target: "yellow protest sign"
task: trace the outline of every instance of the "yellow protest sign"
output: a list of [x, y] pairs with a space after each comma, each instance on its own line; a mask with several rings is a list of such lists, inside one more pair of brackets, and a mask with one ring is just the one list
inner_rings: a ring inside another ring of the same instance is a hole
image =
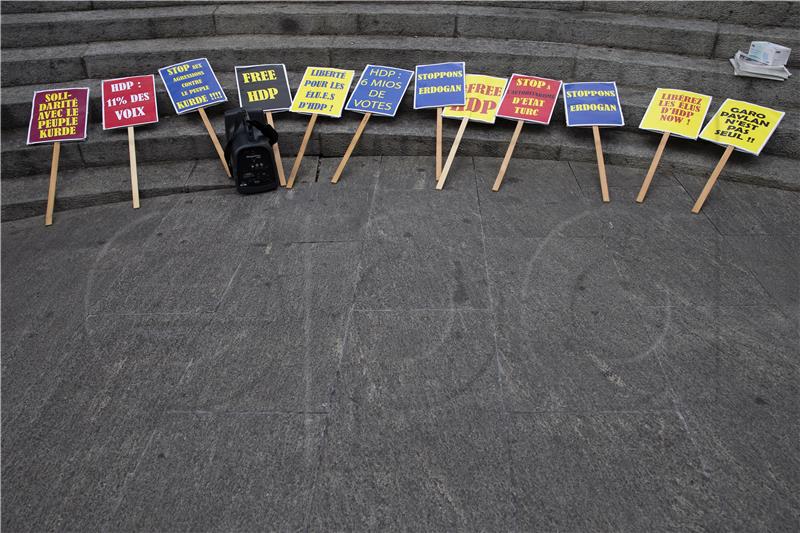
[[742, 101], [727, 98], [699, 135], [701, 138], [717, 144], [733, 146], [737, 150], [758, 155], [761, 151], [779, 124], [785, 113], [777, 110]]
[[662, 133], [667, 132], [684, 138], [697, 139], [712, 100], [711, 96], [682, 90], [658, 88], [654, 94], [638, 128]]
[[466, 82], [466, 104], [462, 106], [450, 106], [445, 108], [443, 116], [449, 118], [467, 118], [471, 120], [493, 124], [495, 123], [497, 111], [508, 79], [489, 76], [467, 74], [465, 78]]
[[323, 67], [307, 67], [289, 111], [304, 114], [316, 114], [340, 118], [355, 71]]

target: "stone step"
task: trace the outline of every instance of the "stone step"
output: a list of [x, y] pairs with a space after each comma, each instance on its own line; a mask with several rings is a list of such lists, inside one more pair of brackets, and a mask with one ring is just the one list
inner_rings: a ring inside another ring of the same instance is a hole
[[742, 1], [728, 2], [709, 1], [673, 2], [666, 1], [586, 0], [580, 8], [592, 11], [601, 11], [643, 14], [656, 17], [661, 16], [674, 18], [711, 20], [722, 23], [739, 24], [754, 26], [780, 26], [797, 28], [800, 17], [800, 3], [792, 1], [772, 1], [767, 5], [760, 2], [746, 2]]
[[[654, 17], [663, 17], [686, 20], [705, 20], [723, 23], [753, 26], [777, 26], [797, 28], [800, 17], [800, 3], [792, 1], [772, 1], [767, 9], [762, 2], [720, 2], [716, 0], [705, 0], [688, 2], [644, 1], [635, 0], [589, 1], [559, 1], [547, 2], [547, 8], [564, 11], [577, 12], [585, 11], [638, 14]], [[196, 5], [198, 3], [186, 0], [133, 0], [122, 2], [115, 0], [73, 0], [69, 1], [55, 0], [44, 2], [37, 0], [4, 0], [0, 6], [3, 15], [15, 13], [27, 13], [101, 10]], [[468, 4], [474, 7], [529, 9], [531, 2], [491, 1], [473, 1]], [[438, 4], [449, 4], [454, 11], [464, 6], [464, 2], [444, 1]], [[417, 2], [405, 1], [404, 5], [428, 6], [431, 2]], [[263, 3], [279, 6], [286, 3], [279, 0], [262, 0]], [[238, 3], [234, 1], [218, 1], [213, 4]]]
[[460, 59], [466, 61], [468, 72], [508, 76], [514, 72], [535, 73], [544, 76], [569, 80], [615, 80], [621, 85], [650, 89], [659, 86], [678, 86], [703, 93], [748, 100], [757, 95], [758, 102], [785, 110], [800, 109], [800, 93], [797, 89], [797, 75], [784, 82], [735, 77], [728, 61], [708, 59], [689, 60], [670, 54], [543, 42], [473, 38], [421, 37], [417, 38], [372, 36], [301, 36], [230, 35], [226, 36], [124, 41], [50, 47], [4, 50], [1, 78], [6, 86], [41, 84], [72, 79], [105, 78], [152, 72], [163, 66], [194, 57], [208, 57], [217, 72], [233, 71], [234, 66], [275, 61], [285, 62], [288, 69], [300, 72], [310, 65], [360, 69], [367, 63], [386, 64], [412, 69], [416, 64]]
[[[3, 118], [3, 131], [27, 128], [30, 117], [30, 110], [32, 94], [40, 86], [18, 86], [2, 90], [2, 103], [0, 108]], [[783, 120], [766, 147], [764, 153], [800, 159], [800, 112], [790, 111]], [[646, 108], [650, 101], [653, 91], [627, 87], [619, 87], [626, 124], [625, 130], [636, 131]], [[70, 87], [83, 86], [90, 87], [90, 123], [97, 124], [102, 122], [101, 105], [100, 80], [78, 80], [50, 85], [50, 87]], [[224, 104], [207, 109], [212, 116], [221, 114], [226, 109], [238, 107], [238, 96], [234, 74], [230, 72], [218, 72], [218, 78], [230, 100]], [[157, 76], [156, 86], [159, 110], [162, 117], [174, 116], [174, 111], [161, 81]], [[398, 114], [417, 113], [413, 108], [413, 85], [411, 85], [399, 109]], [[564, 127], [565, 121], [563, 105], [560, 101], [555, 108], [551, 123], [551, 127]], [[291, 91], [295, 92], [302, 76], [301, 72], [288, 72]], [[725, 99], [714, 96], [709, 117]], [[644, 135], [653, 135], [648, 132], [640, 132]], [[357, 70], [356, 79], [361, 72]]]
[[4, 14], [2, 21], [2, 46], [7, 49], [76, 44], [84, 44], [96, 41], [113, 41], [133, 39], [153, 39], [174, 36], [199, 36], [215, 34], [213, 13], [219, 6], [208, 4], [191, 6], [159, 7], [144, 9], [120, 9], [13, 14]]
[[[56, 213], [67, 210], [111, 203], [121, 203], [119, 209], [132, 209], [129, 167], [124, 165], [60, 171], [55, 206]], [[233, 189], [233, 182], [224, 175], [216, 158], [178, 162], [148, 163], [139, 165], [139, 188], [142, 207], [147, 208], [149, 198], [160, 196], [220, 189]], [[335, 185], [330, 184], [330, 177], [341, 161], [340, 157], [322, 158], [315, 156], [306, 156], [293, 190], [279, 189], [271, 194], [303, 194], [307, 187], [360, 187], [364, 185], [356, 179], [368, 168], [375, 168], [377, 156], [355, 156], [350, 159], [339, 183]], [[2, 202], [2, 222], [44, 215], [49, 178], [48, 174], [40, 174], [25, 180], [12, 180], [4, 183]], [[606, 164], [610, 188], [637, 186], [639, 182], [636, 175], [644, 176], [646, 169], [628, 164], [618, 165]], [[475, 163], [482, 162], [477, 168], [479, 180], [488, 187], [493, 181], [503, 158], [476, 156]], [[420, 165], [428, 165], [430, 194], [439, 194], [434, 189], [434, 157], [429, 155], [392, 158], [399, 162], [404, 159], [418, 171]], [[672, 181], [673, 169], [661, 168], [652, 186], [657, 188]], [[460, 161], [454, 166], [448, 182], [458, 188], [459, 168], [472, 156], [460, 153]], [[676, 175], [702, 184], [707, 177], [707, 172], [698, 172], [688, 169]], [[513, 179], [507, 179], [502, 190], [504, 194], [516, 195], [521, 194]], [[573, 164], [594, 173], [594, 161]], [[286, 158], [283, 163], [287, 175], [293, 163], [293, 158]], [[547, 160], [528, 160], [543, 163], [541, 168], [547, 168]], [[597, 187], [599, 201], [599, 180], [592, 180], [592, 185]], [[625, 201], [612, 194], [612, 202]], [[692, 202], [687, 202], [686, 209], [690, 208]], [[724, 172], [722, 180], [728, 181]]]
[[[141, 204], [145, 206], [148, 198], [168, 195], [220, 189], [234, 189], [234, 182], [224, 174], [217, 159], [201, 159], [176, 162], [154, 162], [139, 164], [138, 169], [138, 179]], [[124, 208], [132, 209], [131, 204], [130, 167], [126, 164], [80, 169], [68, 169], [59, 172], [55, 208], [55, 212], [109, 203], [128, 203]], [[43, 216], [45, 212], [49, 182], [49, 174], [40, 174], [21, 180], [3, 181], [2, 210], [2, 222], [35, 216]], [[316, 156], [307, 156], [293, 186], [298, 190], [317, 181], [320, 171], [320, 158]], [[353, 169], [375, 158], [354, 157], [349, 161]], [[284, 171], [288, 175], [294, 162], [294, 157], [283, 158]], [[328, 175], [332, 160], [328, 161], [322, 174]]]
[[58, 12], [77, 11], [87, 11], [92, 9], [92, 1], [88, 0], [53, 0], [45, 2], [39, 1], [31, 1], [7, 0], [0, 3], [0, 11], [4, 17], [9, 14], [24, 13]]
[[[0, 11], [4, 15], [10, 14], [31, 13], [66, 12], [79, 11], [87, 13], [96, 9], [103, 10], [114, 9], [147, 8], [170, 6], [178, 6], [197, 5], [197, 1], [185, 0], [127, 0], [123, 1], [115, 0], [52, 0], [45, 1], [39, 0], [4, 0], [0, 5]], [[217, 4], [225, 2], [214, 2]]]
[[[140, 162], [175, 161], [214, 157], [213, 147], [199, 117], [192, 113], [186, 116], [164, 118], [161, 124], [139, 127], [136, 131], [137, 157]], [[356, 155], [429, 155], [434, 153], [435, 112], [429, 110], [388, 119], [375, 118], [370, 121], [356, 150]], [[591, 131], [587, 129], [528, 125], [523, 131], [513, 155], [519, 158], [577, 161], [595, 161]], [[734, 152], [723, 174], [726, 179], [800, 191], [800, 177], [796, 171], [797, 160], [772, 155], [752, 156]], [[62, 144], [61, 169], [72, 169], [127, 164], [127, 136], [124, 130], [101, 132], [98, 125], [92, 125], [87, 142]], [[25, 146], [23, 130], [10, 130], [4, 136], [2, 159], [3, 182], [49, 171], [51, 149], [49, 145]], [[611, 128], [603, 130], [603, 144], [607, 163], [645, 167], [649, 164], [659, 140], [659, 135]], [[706, 142], [672, 139], [661, 163], [666, 167], [693, 173], [710, 172], [724, 149]], [[344, 153], [361, 116], [349, 112], [341, 120], [319, 118], [306, 153], [328, 157], [339, 157]], [[504, 154], [514, 126], [513, 121], [499, 120], [495, 125], [472, 123], [467, 129], [458, 153], [466, 155], [500, 156]], [[280, 146], [283, 154], [292, 155], [296, 153], [307, 122], [307, 117], [286, 113], [276, 116], [276, 125], [281, 134]], [[449, 149], [459, 121], [445, 120], [445, 148]], [[220, 137], [224, 126], [218, 115], [212, 118]]]
[[[351, 4], [250, 4], [173, 6], [144, 9], [123, 9], [15, 14], [4, 15], [2, 22], [2, 44], [4, 48], [21, 48], [108, 41], [167, 38], [174, 37], [179, 26], [181, 36], [207, 36], [235, 34], [304, 35], [371, 35], [461, 37], [498, 37], [520, 40], [568, 43], [662, 52], [679, 55], [727, 59], [754, 40], [770, 40], [797, 49], [800, 41], [797, 30], [778, 27], [759, 27], [690, 20], [611, 12], [574, 12], [567, 16], [560, 10], [544, 9], [471, 6], [455, 6], [444, 4], [378, 4], [367, 10]], [[792, 65], [800, 65], [800, 55], [791, 57]]]
[[[66, 169], [59, 172], [55, 208], [56, 212], [108, 203], [131, 201], [130, 170], [128, 166], [115, 166], [80, 169]], [[146, 163], [139, 166], [138, 171], [141, 203], [146, 203], [147, 198], [164, 195], [232, 187], [232, 182], [223, 174], [221, 179], [216, 174], [204, 176], [202, 172], [193, 172], [198, 163], [192, 159], [183, 162]], [[49, 182], [49, 174], [39, 174], [24, 180], [3, 180], [2, 222], [35, 216], [42, 216], [45, 212]]]

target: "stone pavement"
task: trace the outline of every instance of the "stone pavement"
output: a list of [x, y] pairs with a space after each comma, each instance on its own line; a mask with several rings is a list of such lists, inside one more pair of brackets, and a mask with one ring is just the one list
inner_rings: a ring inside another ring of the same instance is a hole
[[318, 160], [319, 182], [302, 183], [294, 190], [242, 198], [230, 189], [145, 199], [137, 212], [122, 203], [60, 212], [50, 229], [37, 217], [2, 224], [2, 478], [2, 524], [7, 531], [81, 530], [129, 531], [382, 530], [593, 531], [795, 531], [800, 523], [800, 336], [800, 193], [720, 181], [700, 216], [689, 212], [705, 178], [659, 173], [644, 205], [633, 203], [644, 170], [609, 166], [612, 204], [600, 203], [595, 164], [513, 159], [502, 192], [489, 191], [500, 159], [459, 157], [443, 192], [435, 192], [431, 157], [363, 157], [352, 159], [339, 185], [326, 183], [339, 160]]

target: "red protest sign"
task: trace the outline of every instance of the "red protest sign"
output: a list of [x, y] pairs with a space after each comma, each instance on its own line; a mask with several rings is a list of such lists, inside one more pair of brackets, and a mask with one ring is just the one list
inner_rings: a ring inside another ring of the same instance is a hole
[[158, 122], [158, 117], [154, 79], [154, 75], [144, 75], [102, 81], [103, 129], [112, 129]]
[[562, 81], [517, 74], [513, 74], [507, 86], [497, 113], [498, 117], [521, 121], [545, 124], [549, 124], [561, 87]]
[[31, 118], [29, 125], [27, 144], [80, 140], [86, 139], [89, 88], [62, 88], [35, 92], [33, 96]]

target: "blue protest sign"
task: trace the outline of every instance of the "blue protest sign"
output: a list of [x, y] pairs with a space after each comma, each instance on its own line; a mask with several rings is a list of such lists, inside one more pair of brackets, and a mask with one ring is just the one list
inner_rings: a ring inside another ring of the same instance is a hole
[[227, 101], [227, 98], [206, 57], [183, 62], [159, 69], [159, 73], [163, 81], [176, 112], [182, 114], [200, 108]]
[[615, 82], [580, 82], [576, 83], [563, 83], [563, 91], [567, 126], [624, 126], [624, 121], [617, 89]]
[[425, 65], [417, 65], [415, 71], [414, 109], [419, 109], [452, 106], [462, 106], [466, 104], [465, 74], [465, 65], [463, 61]]
[[352, 111], [393, 117], [396, 113], [400, 103], [411, 80], [412, 71], [379, 65], [367, 65], [364, 70], [345, 108]]

